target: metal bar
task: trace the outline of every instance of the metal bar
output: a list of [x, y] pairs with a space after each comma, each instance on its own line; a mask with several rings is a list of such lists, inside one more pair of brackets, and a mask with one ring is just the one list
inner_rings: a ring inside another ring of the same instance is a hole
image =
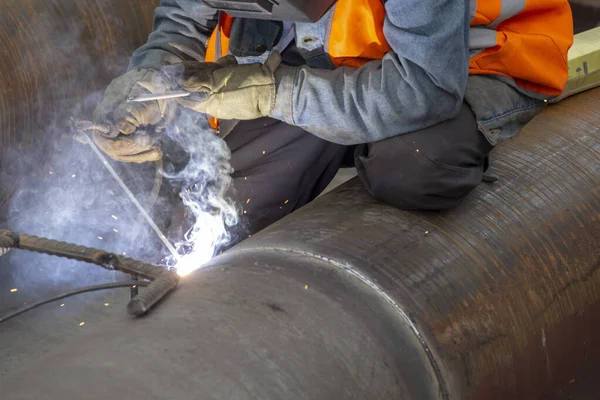
[[180, 278], [176, 271], [163, 271], [161, 275], [150, 283], [148, 287], [130, 301], [127, 307], [127, 312], [132, 316], [139, 317], [143, 315], [153, 306], [178, 285]]
[[1, 256], [9, 252], [11, 249], [16, 247], [18, 243], [18, 235], [12, 232], [8, 231], [0, 231], [0, 256]]
[[95, 144], [89, 137], [87, 134], [83, 134], [91, 148], [109, 172], [117, 182], [151, 227], [162, 242], [176, 259], [179, 261], [180, 257], [177, 251], [140, 203], [106, 159], [102, 153]]
[[11, 237], [16, 242], [13, 247], [20, 249], [87, 262], [112, 270], [116, 270], [130, 274], [137, 275], [147, 279], [155, 279], [165, 272], [165, 269], [161, 267], [104, 251], [74, 244], [15, 232], [5, 231], [0, 231], [0, 237]]
[[186, 97], [191, 95], [192, 93], [183, 90], [181, 91], [175, 91], [156, 94], [146, 94], [134, 97], [131, 97], [126, 100], [129, 102], [142, 102], [158, 100], [162, 100], [178, 98]]
[[14, 248], [57, 256], [95, 264], [110, 270], [116, 270], [133, 275], [136, 281], [138, 276], [152, 280], [147, 289], [138, 295], [137, 287], [133, 288], [131, 292], [132, 297], [127, 307], [128, 313], [133, 316], [142, 316], [151, 308], [178, 285], [180, 278], [176, 271], [170, 271], [158, 266], [150, 264], [104, 251], [74, 244], [0, 229], [0, 254]]

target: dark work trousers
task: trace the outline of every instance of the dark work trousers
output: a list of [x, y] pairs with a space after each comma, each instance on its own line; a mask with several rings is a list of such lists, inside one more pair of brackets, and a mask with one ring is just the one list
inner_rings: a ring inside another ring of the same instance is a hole
[[487, 156], [493, 147], [477, 129], [475, 117], [468, 105], [464, 104], [456, 118], [422, 130], [389, 138], [378, 142], [349, 147], [327, 142], [297, 127], [269, 118], [240, 122], [225, 139], [231, 150], [235, 192], [233, 196], [240, 210], [241, 222], [232, 241], [237, 242], [269, 225], [311, 201], [323, 191], [337, 173], [348, 151], [354, 151], [354, 165], [363, 184], [370, 194], [377, 199], [401, 209], [414, 210], [440, 210], [457, 206], [482, 180]]

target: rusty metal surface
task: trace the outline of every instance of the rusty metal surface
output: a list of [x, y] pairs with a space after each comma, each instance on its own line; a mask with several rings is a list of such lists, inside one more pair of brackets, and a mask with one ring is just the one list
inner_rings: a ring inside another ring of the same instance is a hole
[[[113, 78], [125, 70], [130, 54], [145, 41], [151, 29], [153, 9], [159, 1], [123, 0], [104, 0], [90, 1], [5, 0], [0, 3], [0, 107], [0, 155], [7, 149], [15, 149], [27, 154], [31, 148], [43, 146], [55, 135], [63, 133], [63, 125], [72, 111], [78, 109], [90, 110], [98, 99], [98, 95]], [[0, 209], [9, 200], [19, 176], [4, 176], [0, 193]], [[39, 159], [39, 167], [41, 172], [47, 160], [47, 153]], [[7, 169], [6, 165], [0, 164], [0, 169]], [[28, 171], [34, 174], [39, 171]]]
[[[600, 319], [600, 291], [600, 91], [594, 90], [551, 107], [529, 124], [521, 135], [493, 151], [491, 173], [500, 179], [494, 183], [480, 186], [459, 209], [441, 213], [415, 213], [396, 210], [370, 199], [356, 181], [347, 184], [333, 193], [306, 207], [238, 247], [236, 251], [282, 251], [305, 254], [357, 269], [393, 298], [412, 319], [432, 350], [451, 398], [497, 399], [566, 398], [568, 388], [575, 390], [579, 377], [599, 373]], [[595, 399], [600, 390], [586, 394]]]
[[[355, 180], [344, 185], [212, 260], [208, 266], [184, 278], [180, 289], [147, 318], [128, 321], [122, 314], [93, 315], [95, 322], [74, 335], [69, 327], [36, 323], [44, 314], [31, 314], [25, 322], [12, 321], [0, 331], [6, 361], [0, 369], [0, 382], [7, 396], [28, 398], [41, 389], [48, 399], [62, 399], [70, 393], [84, 392], [89, 400], [109, 397], [186, 399], [190, 393], [206, 393], [206, 398], [275, 399], [377, 399], [598, 399], [596, 378], [600, 372], [600, 223], [600, 90], [577, 95], [549, 108], [526, 128], [522, 135], [494, 150], [491, 173], [499, 177], [497, 182], [479, 187], [459, 209], [441, 213], [403, 212], [372, 200]], [[39, 338], [51, 326], [70, 340], [51, 341]], [[103, 391], [87, 391], [100, 386]]]

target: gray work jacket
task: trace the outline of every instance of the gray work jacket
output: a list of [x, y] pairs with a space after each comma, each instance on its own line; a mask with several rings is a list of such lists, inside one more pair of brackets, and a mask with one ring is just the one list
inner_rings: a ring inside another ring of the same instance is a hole
[[[282, 65], [276, 72], [277, 92], [275, 108], [270, 116], [296, 126], [326, 140], [347, 145], [373, 142], [431, 126], [454, 117], [465, 100], [473, 109], [480, 130], [494, 145], [517, 134], [552, 99], [523, 91], [508, 78], [492, 76], [468, 76], [469, 55], [478, 48], [469, 41], [470, 2], [466, 0], [387, 0], [384, 34], [392, 50], [380, 60], [371, 61], [359, 68], [335, 67], [326, 51], [330, 24], [334, 9], [329, 10], [317, 23], [294, 23], [295, 46], [307, 65], [301, 66]], [[129, 67], [159, 68], [164, 65], [195, 59], [203, 62], [208, 40], [217, 23], [217, 13], [199, 0], [162, 0], [155, 12], [154, 29], [147, 42], [134, 53]], [[241, 35], [241, 42], [235, 43], [236, 48], [256, 49], [257, 32]], [[259, 56], [238, 57], [239, 63], [265, 60], [268, 51]]]

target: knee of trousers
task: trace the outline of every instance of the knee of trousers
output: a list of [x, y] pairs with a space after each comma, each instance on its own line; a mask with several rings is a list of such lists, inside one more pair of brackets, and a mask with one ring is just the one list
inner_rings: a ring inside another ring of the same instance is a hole
[[[406, 210], [443, 210], [458, 206], [471, 191], [481, 183], [484, 170], [483, 160], [479, 165], [460, 166], [448, 165], [426, 155], [404, 144], [396, 147], [394, 152], [387, 151], [379, 152], [376, 146], [366, 145], [357, 149], [356, 160], [355, 164], [362, 183], [373, 197], [398, 208]], [[452, 151], [451, 147], [446, 151]]]

